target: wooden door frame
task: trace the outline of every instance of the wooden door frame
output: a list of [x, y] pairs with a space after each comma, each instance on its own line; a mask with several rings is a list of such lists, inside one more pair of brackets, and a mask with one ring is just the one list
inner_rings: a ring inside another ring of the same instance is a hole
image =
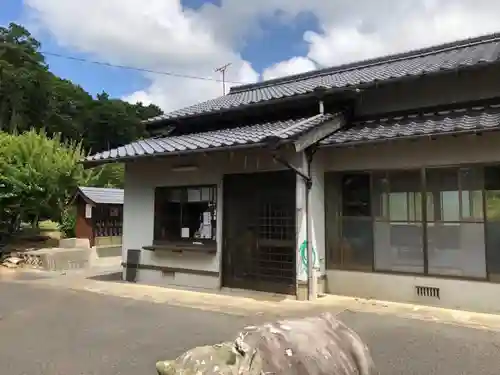
[[[223, 219], [222, 238], [221, 273], [221, 287], [266, 291], [274, 293], [279, 293], [295, 295], [296, 291], [297, 265], [297, 258], [296, 243], [297, 239], [296, 188], [296, 176], [292, 171], [282, 170], [265, 172], [225, 174], [223, 177], [223, 192], [222, 196], [223, 202], [223, 211], [222, 215]], [[284, 173], [289, 174], [294, 183], [289, 186], [293, 189], [293, 224], [294, 228], [293, 233], [293, 276], [289, 287], [283, 284], [283, 288], [277, 283], [266, 282], [261, 280], [245, 280], [237, 283], [232, 275], [233, 270], [231, 255], [231, 247], [228, 243], [229, 226], [232, 218], [228, 214], [228, 195], [232, 192], [227, 188], [232, 186], [226, 182], [228, 178], [237, 178], [237, 176], [253, 176], [257, 177], [267, 174], [277, 174]], [[275, 288], [264, 287], [266, 285], [275, 285]], [[263, 287], [258, 287], [261, 283]]]

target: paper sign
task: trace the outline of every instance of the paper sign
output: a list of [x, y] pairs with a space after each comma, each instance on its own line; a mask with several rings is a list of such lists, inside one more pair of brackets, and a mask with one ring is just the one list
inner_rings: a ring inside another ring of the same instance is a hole
[[184, 238], [188, 238], [190, 237], [190, 233], [188, 232], [190, 232], [189, 227], [183, 227], [181, 230], [181, 237]]
[[85, 218], [87, 218], [88, 219], [92, 217], [92, 205], [88, 204], [86, 204], [85, 209]]
[[203, 215], [203, 224], [204, 226], [212, 224], [211, 223], [211, 213], [209, 212], [204, 212]]

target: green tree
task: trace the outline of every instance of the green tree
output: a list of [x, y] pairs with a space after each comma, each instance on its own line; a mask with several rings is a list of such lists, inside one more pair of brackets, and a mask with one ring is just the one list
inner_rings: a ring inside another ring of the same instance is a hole
[[11, 132], [25, 130], [30, 119], [42, 120], [46, 113], [50, 96], [46, 88], [49, 76], [44, 56], [39, 53], [40, 43], [22, 26], [12, 23], [7, 27], [0, 27], [0, 130], [6, 130]]
[[15, 23], [11, 23], [6, 27], [0, 27], [0, 60], [6, 61], [18, 68], [27, 66], [45, 69], [47, 68], [44, 57], [39, 51], [41, 46], [40, 42], [35, 39], [26, 28]]
[[131, 105], [123, 101], [119, 100], [110, 99], [106, 93], [102, 93], [90, 104], [89, 116], [84, 135], [87, 141], [86, 146], [93, 152], [97, 152], [121, 146], [148, 135], [147, 134], [144, 125], [136, 112], [131, 110]]
[[10, 135], [0, 132], [0, 204], [1, 212], [8, 217], [8, 221], [17, 223], [21, 221], [30, 222], [36, 227], [40, 219], [50, 219], [58, 222], [66, 206], [78, 186], [98, 177], [95, 171], [84, 169], [80, 162], [84, 154], [81, 145], [75, 142], [62, 142], [59, 135], [49, 139], [44, 132], [38, 132], [33, 130], [19, 135]]
[[92, 168], [92, 172], [86, 182], [86, 186], [100, 187], [111, 188], [124, 188], [124, 165], [121, 163], [109, 163], [111, 164], [106, 164]]

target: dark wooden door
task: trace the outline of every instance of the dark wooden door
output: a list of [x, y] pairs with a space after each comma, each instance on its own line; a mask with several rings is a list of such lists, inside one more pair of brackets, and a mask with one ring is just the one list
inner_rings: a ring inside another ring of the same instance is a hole
[[224, 224], [223, 269], [223, 285], [229, 287], [280, 293], [295, 294], [296, 274], [296, 263], [295, 176], [293, 172], [271, 172], [252, 174], [226, 175], [224, 179], [224, 213], [223, 220]]

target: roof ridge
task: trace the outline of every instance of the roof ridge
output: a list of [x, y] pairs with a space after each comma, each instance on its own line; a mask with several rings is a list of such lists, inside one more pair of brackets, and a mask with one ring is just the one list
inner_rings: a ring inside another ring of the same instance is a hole
[[310, 121], [317, 119], [317, 118], [325, 116], [325, 114], [323, 113], [318, 113], [318, 114], [306, 118], [302, 118], [301, 120], [294, 124], [288, 127], [272, 133], [275, 134], [273, 135], [280, 137], [288, 132], [293, 130], [301, 126]]
[[461, 48], [484, 44], [500, 40], [500, 32], [496, 32], [475, 37], [448, 42], [398, 53], [381, 56], [348, 63], [307, 72], [255, 83], [237, 86], [233, 86], [227, 96], [233, 94], [282, 84], [291, 82], [320, 77], [335, 73], [340, 73], [352, 70], [357, 69], [404, 60], [410, 58], [414, 58], [426, 56]]

